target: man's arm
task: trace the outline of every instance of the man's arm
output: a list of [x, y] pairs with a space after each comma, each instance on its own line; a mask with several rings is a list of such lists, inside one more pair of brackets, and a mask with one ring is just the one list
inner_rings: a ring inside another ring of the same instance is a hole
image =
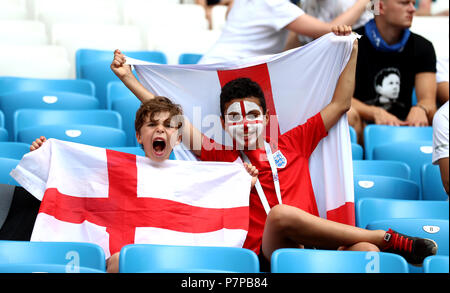
[[[126, 65], [125, 62], [126, 62], [125, 57], [120, 50], [115, 50], [114, 55], [114, 60], [112, 61], [111, 68], [116, 75], [139, 100], [143, 103], [155, 97], [155, 95], [142, 85], [136, 78], [132, 72], [130, 65]], [[201, 152], [201, 145], [203, 137], [203, 134], [191, 124], [189, 120], [185, 118], [184, 120], [184, 124], [182, 128], [182, 140], [186, 147], [193, 151], [196, 156], [200, 156]]]
[[435, 112], [436, 112], [436, 89], [437, 91], [436, 77], [435, 73], [429, 72], [425, 72], [416, 74], [415, 81], [415, 87], [417, 99], [417, 105], [411, 108], [406, 120], [410, 126], [426, 126], [431, 125], [432, 120]]
[[287, 29], [298, 34], [308, 36], [313, 38], [317, 38], [332, 31], [333, 26], [340, 25], [346, 25], [351, 26], [359, 19], [361, 15], [364, 11], [367, 4], [370, 0], [358, 0], [352, 7], [328, 23], [322, 21], [317, 18], [307, 14], [303, 14], [286, 26]]
[[355, 85], [356, 63], [357, 59], [358, 45], [358, 40], [356, 39], [353, 44], [353, 49], [349, 60], [346, 66], [340, 76], [332, 99], [330, 103], [320, 112], [325, 128], [327, 131], [337, 123], [341, 116], [349, 110], [351, 106], [351, 100], [353, 93]]

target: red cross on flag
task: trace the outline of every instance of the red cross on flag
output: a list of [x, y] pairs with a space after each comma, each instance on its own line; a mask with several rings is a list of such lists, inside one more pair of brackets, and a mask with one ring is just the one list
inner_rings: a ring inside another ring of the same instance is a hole
[[[234, 62], [201, 65], [160, 65], [127, 58], [127, 63], [133, 65], [142, 84], [155, 94], [168, 97], [181, 104], [186, 115], [195, 127], [207, 136], [224, 145], [232, 146], [231, 138], [224, 133], [221, 125], [219, 99], [221, 88], [227, 82], [240, 77], [247, 77], [258, 83], [264, 92], [267, 108], [271, 116], [270, 124], [267, 128], [267, 136], [273, 139], [306, 122], [310, 118], [322, 110], [331, 101], [340, 74], [348, 62], [352, 49], [353, 42], [358, 36], [354, 34], [346, 37], [340, 37], [330, 33], [300, 48], [269, 56], [260, 56]], [[346, 115], [344, 115], [315, 149], [309, 160], [309, 169], [319, 215], [323, 218], [354, 225], [354, 200], [352, 158], [348, 124]], [[195, 159], [188, 150], [175, 149], [177, 158]]]
[[42, 201], [32, 234], [31, 241], [71, 241], [96, 243], [104, 249], [106, 257], [118, 251], [125, 245], [135, 243], [168, 244], [206, 246], [227, 246], [242, 247], [248, 231], [248, 209], [251, 178], [241, 165], [231, 163], [182, 161], [167, 161], [156, 163], [147, 158], [91, 146], [53, 139], [49, 139], [41, 148], [25, 155], [11, 175], [28, 191]]

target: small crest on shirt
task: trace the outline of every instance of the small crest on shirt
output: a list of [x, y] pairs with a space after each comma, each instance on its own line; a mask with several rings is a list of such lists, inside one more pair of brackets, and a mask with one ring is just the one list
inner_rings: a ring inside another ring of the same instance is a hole
[[273, 157], [275, 161], [277, 168], [283, 168], [287, 165], [287, 161], [286, 157], [282, 154], [280, 150], [279, 150], [274, 153], [273, 152]]

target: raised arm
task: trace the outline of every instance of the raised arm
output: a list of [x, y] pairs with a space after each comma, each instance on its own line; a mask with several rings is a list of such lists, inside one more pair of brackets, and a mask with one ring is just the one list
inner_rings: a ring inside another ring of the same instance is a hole
[[346, 66], [340, 76], [332, 99], [330, 103], [320, 112], [325, 127], [327, 131], [336, 124], [340, 117], [350, 109], [351, 105], [351, 101], [355, 85], [355, 80], [356, 66], [358, 47], [358, 40], [356, 39], [353, 44], [353, 49], [349, 60]]
[[317, 18], [307, 14], [304, 14], [300, 16], [292, 22], [288, 24], [286, 28], [291, 31], [296, 33], [314, 38], [317, 38], [332, 31], [333, 26], [340, 25], [346, 25], [351, 26], [358, 20], [365, 9], [370, 0], [358, 0], [353, 6], [343, 13], [328, 23], [322, 21]]
[[[114, 54], [114, 58], [111, 65], [111, 69], [116, 75], [127, 87], [142, 103], [149, 100], [154, 98], [156, 96], [142, 85], [137, 79], [132, 72], [130, 64], [129, 66], [124, 63], [126, 62], [125, 57], [120, 50], [115, 50]], [[201, 145], [203, 137], [203, 134], [191, 124], [189, 120], [185, 117], [184, 121], [184, 125], [182, 129], [182, 140], [185, 145], [188, 149], [192, 150], [196, 156], [200, 156], [201, 152]]]

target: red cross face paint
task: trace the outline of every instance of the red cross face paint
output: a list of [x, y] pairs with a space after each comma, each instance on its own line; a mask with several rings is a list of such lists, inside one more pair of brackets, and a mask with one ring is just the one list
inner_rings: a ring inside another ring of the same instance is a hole
[[240, 149], [256, 149], [257, 141], [264, 129], [264, 122], [263, 124], [264, 116], [260, 106], [254, 102], [243, 100], [237, 101], [228, 106], [225, 116], [225, 121], [226, 129], [236, 143], [236, 146]]

